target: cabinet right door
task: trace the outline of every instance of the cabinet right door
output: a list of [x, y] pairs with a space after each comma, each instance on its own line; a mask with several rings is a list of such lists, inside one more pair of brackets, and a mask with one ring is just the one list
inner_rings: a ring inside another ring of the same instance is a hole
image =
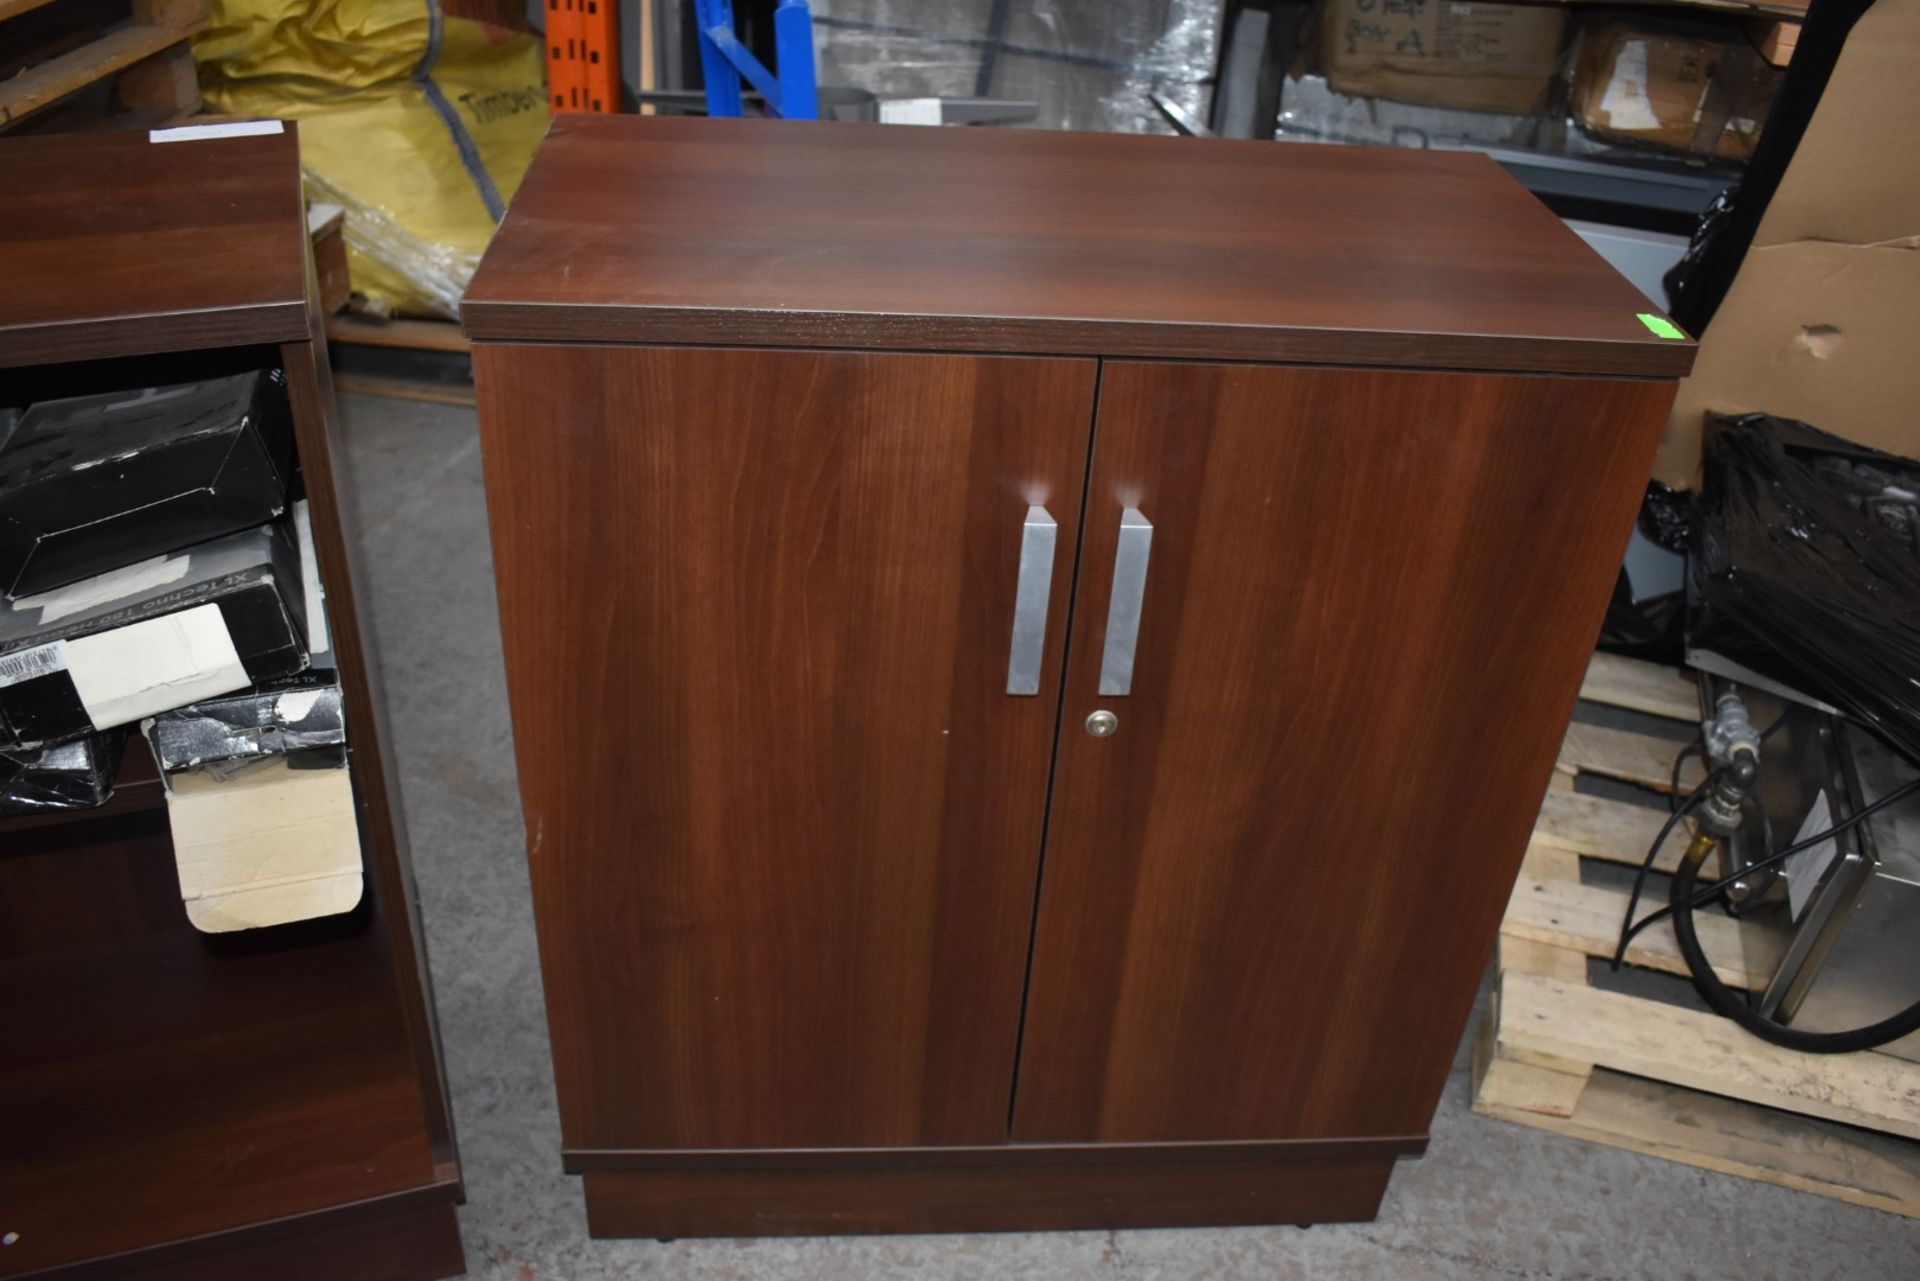
[[1589, 656], [1664, 421], [1673, 384], [1608, 379], [1109, 361], [1103, 371], [1014, 1113], [1016, 1141], [1187, 1141], [1424, 1134], [1437, 1102]]

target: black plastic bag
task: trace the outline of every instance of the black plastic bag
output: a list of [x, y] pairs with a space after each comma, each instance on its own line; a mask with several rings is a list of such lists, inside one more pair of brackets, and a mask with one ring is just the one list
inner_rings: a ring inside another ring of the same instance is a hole
[[[1621, 566], [1602, 627], [1598, 647], [1607, 651], [1677, 666], [1683, 660], [1686, 602], [1684, 583], [1673, 591], [1650, 591], [1635, 581], [1631, 568], [1637, 556], [1630, 546], [1627, 564]], [[1636, 526], [1635, 546], [1645, 541], [1641, 557], [1685, 557], [1690, 540], [1691, 502], [1688, 495], [1654, 480], [1648, 484]]]
[[1756, 414], [1737, 418], [1709, 415], [1705, 439], [1704, 476], [1689, 564], [1688, 647], [1712, 651], [1835, 706], [1876, 731], [1910, 759], [1920, 760], [1920, 463], [1855, 444], [1795, 421]]

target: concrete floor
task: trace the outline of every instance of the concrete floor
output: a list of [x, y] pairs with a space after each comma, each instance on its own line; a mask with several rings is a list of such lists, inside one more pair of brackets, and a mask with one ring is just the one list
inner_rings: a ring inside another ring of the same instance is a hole
[[1429, 1155], [1400, 1165], [1379, 1219], [1369, 1225], [982, 1236], [744, 1241], [589, 1241], [576, 1182], [560, 1173], [557, 1119], [515, 787], [474, 416], [470, 409], [348, 395], [349, 476], [362, 509], [368, 582], [360, 585], [381, 646], [468, 1195], [460, 1217], [471, 1276], [509, 1281], [601, 1281], [612, 1278], [1172, 1278], [1619, 1279], [1920, 1278], [1920, 1222], [1553, 1136], [1471, 1115], [1464, 1049], [1434, 1123]]

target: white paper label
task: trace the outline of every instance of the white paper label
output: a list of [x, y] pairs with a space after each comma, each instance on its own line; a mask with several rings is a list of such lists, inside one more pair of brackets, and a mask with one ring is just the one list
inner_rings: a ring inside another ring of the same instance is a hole
[[104, 729], [245, 687], [250, 683], [217, 604], [209, 603], [191, 609], [64, 642], [68, 673], [95, 728]]
[[935, 97], [914, 99], [884, 100], [878, 103], [879, 122], [889, 124], [935, 126], [943, 124], [941, 101]]
[[1660, 122], [1648, 95], [1647, 46], [1643, 40], [1630, 40], [1622, 47], [1616, 58], [1599, 106], [1610, 127], [1625, 131], [1657, 130]]
[[324, 691], [320, 690], [303, 690], [284, 693], [278, 696], [275, 703], [275, 716], [289, 723], [297, 722], [309, 715]]
[[282, 133], [284, 128], [280, 119], [184, 126], [150, 130], [149, 135], [150, 143], [161, 143], [232, 137], [274, 135]]
[[0, 656], [0, 689], [65, 670], [67, 665], [62, 652], [62, 642], [56, 642]]
[[[1799, 920], [1827, 869], [1839, 854], [1834, 840], [1829, 839], [1785, 859], [1783, 868], [1787, 874], [1791, 917], [1795, 922]], [[1829, 829], [1832, 825], [1831, 812], [1826, 793], [1821, 790], [1793, 840], [1796, 844]]]

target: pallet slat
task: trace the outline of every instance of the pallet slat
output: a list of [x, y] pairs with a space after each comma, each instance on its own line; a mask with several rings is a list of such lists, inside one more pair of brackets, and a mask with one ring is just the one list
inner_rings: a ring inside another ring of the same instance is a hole
[[0, 22], [15, 17], [53, 2], [53, 0], [0, 0]]
[[1596, 653], [1591, 660], [1579, 697], [1587, 700], [1683, 721], [1694, 721], [1699, 715], [1699, 694], [1695, 680], [1680, 670], [1655, 663], [1604, 653]]
[[[1547, 793], [1533, 835], [1533, 843], [1603, 860], [1637, 866], [1668, 815], [1660, 810], [1562, 790]], [[1669, 872], [1675, 868], [1685, 842], [1673, 836], [1654, 863], [1657, 871]]]
[[470, 351], [470, 344], [455, 322], [403, 318], [381, 321], [367, 320], [348, 315], [334, 315], [325, 323], [329, 342], [464, 354]]
[[[1529, 876], [1524, 871], [1509, 903], [1501, 934], [1594, 957], [1611, 957], [1628, 897], [1625, 892], [1607, 887], [1584, 885], [1575, 880]], [[1751, 988], [1757, 984], [1744, 965], [1738, 924], [1730, 919], [1699, 913], [1695, 924], [1704, 950], [1713, 961], [1715, 973], [1729, 986]], [[1649, 929], [1637, 936], [1626, 953], [1628, 963], [1684, 977], [1689, 973], [1671, 931]], [[1654, 907], [1643, 895], [1641, 911]]]
[[[1806, 1056], [1757, 1040], [1727, 1021], [1700, 1010], [1588, 987], [1589, 958], [1611, 956], [1627, 890], [1581, 882], [1583, 858], [1636, 866], [1668, 815], [1663, 806], [1627, 803], [1572, 790], [1579, 774], [1604, 775], [1665, 792], [1677, 741], [1657, 735], [1579, 723], [1570, 728], [1501, 929], [1496, 999], [1474, 1048], [1475, 1111], [1532, 1127], [1920, 1219], [1920, 1065], [1877, 1052], [1846, 1056]], [[1604, 655], [1594, 658], [1581, 694], [1585, 700], [1692, 724], [1697, 711], [1688, 677]], [[1751, 987], [1736, 921], [1700, 913], [1695, 925], [1724, 982]], [[1627, 955], [1633, 965], [1677, 976], [1686, 972], [1670, 930], [1645, 931]], [[1675, 836], [1654, 865], [1669, 872], [1686, 842]], [[1690, 788], [1704, 768], [1690, 761], [1682, 783]]]
[[1475, 1103], [1476, 1112], [1578, 1139], [1621, 1148], [1700, 1168], [1762, 1181], [1908, 1217], [1920, 1218], [1920, 1148], [1900, 1139], [1753, 1106], [1602, 1069], [1594, 1073], [1569, 1116], [1561, 1117], [1493, 1101]]
[[[1609, 727], [1575, 723], [1568, 727], [1556, 768], [1564, 774], [1587, 772], [1635, 784], [1664, 794], [1670, 790], [1672, 764], [1683, 744], [1651, 735]], [[1687, 759], [1681, 774], [1682, 790], [1691, 790], [1705, 774], [1697, 754]]]
[[188, 32], [136, 22], [29, 69], [0, 85], [0, 127], [6, 126], [96, 82], [183, 41]]
[[1908, 1062], [1880, 1054], [1815, 1056], [1763, 1043], [1719, 1016], [1516, 972], [1503, 976], [1496, 1032], [1499, 1053], [1524, 1061], [1543, 1054], [1555, 1068], [1571, 1060], [1789, 1111], [1912, 1138], [1920, 1138], [1920, 1076]]

